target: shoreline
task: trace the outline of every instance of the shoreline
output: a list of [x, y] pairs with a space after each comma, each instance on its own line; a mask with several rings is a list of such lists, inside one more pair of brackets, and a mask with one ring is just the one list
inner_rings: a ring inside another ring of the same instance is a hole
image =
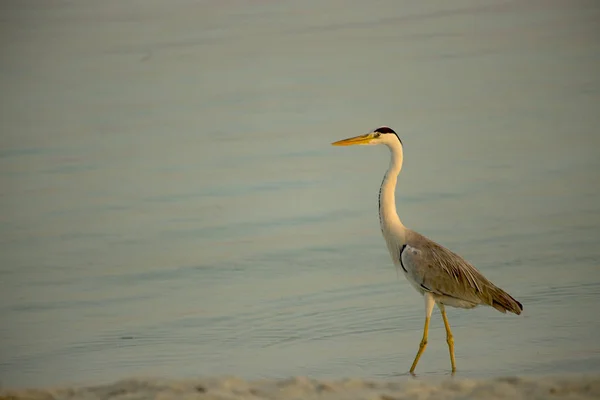
[[19, 389], [0, 389], [0, 400], [33, 399], [84, 399], [89, 400], [112, 399], [142, 399], [149, 398], [172, 399], [191, 398], [214, 399], [347, 399], [379, 399], [383, 400], [404, 399], [455, 399], [474, 398], [497, 399], [521, 399], [552, 398], [589, 399], [600, 398], [600, 374], [567, 374], [562, 376], [522, 377], [512, 376], [493, 378], [473, 379], [456, 377], [403, 379], [399, 381], [352, 378], [335, 380], [324, 380], [301, 377], [276, 380], [246, 380], [234, 377], [197, 378], [187, 379], [137, 378], [124, 379], [113, 383], [93, 386]]

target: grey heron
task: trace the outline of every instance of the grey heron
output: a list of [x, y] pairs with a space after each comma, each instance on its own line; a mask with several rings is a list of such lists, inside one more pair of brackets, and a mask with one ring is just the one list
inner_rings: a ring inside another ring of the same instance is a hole
[[331, 144], [335, 146], [366, 145], [386, 145], [391, 153], [391, 161], [380, 188], [379, 195], [379, 217], [381, 230], [395, 267], [401, 269], [404, 275], [417, 292], [424, 296], [425, 308], [425, 320], [423, 333], [418, 351], [409, 371], [412, 375], [427, 345], [430, 320], [434, 305], [437, 304], [443, 318], [453, 374], [456, 370], [453, 337], [446, 313], [445, 306], [469, 309], [482, 305], [490, 306], [503, 313], [507, 311], [519, 315], [523, 309], [521, 303], [483, 276], [475, 267], [460, 256], [439, 244], [404, 226], [397, 213], [395, 202], [395, 192], [397, 177], [401, 170], [403, 162], [403, 144], [396, 132], [388, 126], [382, 126], [367, 134], [341, 140]]

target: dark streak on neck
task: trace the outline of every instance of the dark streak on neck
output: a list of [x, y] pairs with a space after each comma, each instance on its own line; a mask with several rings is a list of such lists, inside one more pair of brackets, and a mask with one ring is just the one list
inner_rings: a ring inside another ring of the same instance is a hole
[[383, 219], [381, 207], [381, 196], [383, 188], [383, 186], [387, 177], [387, 171], [384, 175], [380, 188], [378, 195], [378, 209], [380, 226], [383, 233]]

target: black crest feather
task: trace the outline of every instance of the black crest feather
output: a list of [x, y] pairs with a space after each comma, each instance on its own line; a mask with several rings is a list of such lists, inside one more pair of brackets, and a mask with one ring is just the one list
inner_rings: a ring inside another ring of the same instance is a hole
[[392, 129], [391, 128], [386, 126], [383, 126], [378, 128], [373, 132], [384, 134], [388, 134], [393, 133], [391, 134], [396, 134], [396, 132]]
[[397, 137], [401, 144], [403, 144], [402, 141], [398, 135], [394, 130], [387, 126], [383, 126], [378, 128], [373, 132], [383, 134], [393, 134]]

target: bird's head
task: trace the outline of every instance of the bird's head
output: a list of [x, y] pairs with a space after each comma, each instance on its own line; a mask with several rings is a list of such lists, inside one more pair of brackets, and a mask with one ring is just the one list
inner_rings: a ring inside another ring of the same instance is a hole
[[366, 145], [370, 145], [385, 144], [389, 146], [397, 145], [398, 143], [403, 144], [396, 132], [388, 126], [382, 126], [367, 134], [349, 138], [338, 141], [332, 143], [332, 145], [337, 146]]

